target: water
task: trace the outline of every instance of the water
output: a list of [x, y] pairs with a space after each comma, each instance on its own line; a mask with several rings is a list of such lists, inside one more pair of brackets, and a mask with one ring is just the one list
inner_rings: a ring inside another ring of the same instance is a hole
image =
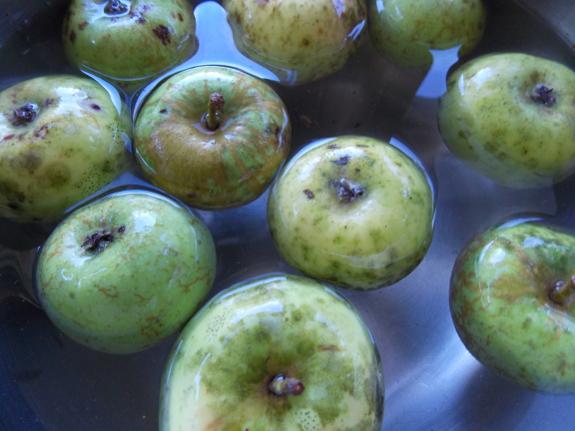
[[[294, 87], [284, 87], [272, 73], [240, 54], [234, 47], [232, 33], [220, 4], [209, 0], [196, 6], [198, 50], [195, 56], [175, 70], [209, 64], [236, 67], [268, 81], [288, 106], [293, 126], [291, 155], [312, 141], [351, 133], [401, 142], [416, 154], [437, 188], [437, 208], [435, 238], [427, 256], [417, 270], [400, 283], [380, 291], [368, 293], [341, 292], [353, 301], [365, 318], [381, 351], [386, 379], [386, 415], [383, 429], [507, 429], [535, 427], [552, 400], [511, 388], [475, 363], [461, 347], [449, 319], [446, 296], [449, 273], [456, 253], [476, 231], [517, 214], [532, 213], [567, 223], [563, 215], [573, 212], [572, 179], [554, 188], [516, 191], [499, 186], [477, 175], [451, 156], [443, 144], [436, 125], [437, 98], [444, 90], [442, 78], [453, 59], [452, 55], [428, 76], [399, 69], [382, 58], [366, 40], [342, 70], [317, 82]], [[36, 252], [54, 225], [23, 225], [2, 221], [0, 227], [0, 328], [2, 332], [0, 374], [11, 408], [1, 416], [9, 429], [43, 430], [56, 429], [157, 430], [157, 413], [160, 376], [171, 342], [134, 355], [112, 356], [94, 352], [73, 343], [56, 330], [34, 303], [32, 276]], [[270, 272], [293, 272], [277, 254], [269, 235], [265, 213], [266, 194], [249, 205], [229, 211], [195, 211], [211, 229], [218, 251], [217, 279], [212, 294], [236, 282]], [[60, 43], [59, 21], [65, 9], [65, 2], [33, 1], [39, 13], [22, 15], [16, 3], [6, 2], [4, 19], [11, 33], [0, 40], [0, 63], [0, 90], [26, 78], [51, 73], [77, 73], [67, 65]], [[487, 1], [490, 18], [484, 38], [472, 56], [489, 52], [522, 51], [550, 58], [575, 67], [573, 52], [565, 42], [530, 14], [512, 2]], [[118, 93], [136, 113], [148, 94], [165, 77], [161, 77], [133, 95]], [[147, 185], [136, 169], [121, 177], [107, 188]], [[553, 401], [555, 410], [563, 411], [563, 419], [569, 424], [572, 396]], [[531, 417], [527, 426], [522, 417]]]

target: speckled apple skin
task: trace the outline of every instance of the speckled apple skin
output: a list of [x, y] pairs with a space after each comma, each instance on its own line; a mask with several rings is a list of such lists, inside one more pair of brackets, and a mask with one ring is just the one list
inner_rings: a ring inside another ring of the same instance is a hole
[[224, 0], [223, 5], [227, 12], [236, 45], [243, 54], [273, 71], [284, 85], [294, 85], [308, 83], [329, 75], [342, 68], [357, 49], [364, 36], [367, 19], [367, 8], [365, 0]]
[[[496, 182], [515, 188], [529, 188], [549, 186], [572, 175], [575, 169], [575, 72], [561, 64], [542, 58], [520, 53], [506, 53], [482, 56], [463, 65], [449, 76], [447, 83], [447, 92], [440, 100], [438, 115], [439, 127], [445, 143], [454, 155], [478, 172]], [[530, 93], [538, 83], [553, 89], [557, 102], [550, 107], [531, 99]]]
[[[151, 192], [129, 191], [109, 195], [77, 210], [57, 226], [41, 250], [37, 268], [37, 289], [40, 302], [52, 322], [64, 333], [79, 343], [94, 349], [111, 353], [130, 353], [140, 351], [159, 343], [179, 330], [202, 304], [214, 281], [216, 261], [214, 242], [206, 225], [186, 208], [171, 199]], [[93, 252], [81, 246], [87, 238], [95, 232], [114, 231], [114, 240], [100, 252]]]
[[[111, 182], [130, 167], [131, 158], [126, 146], [130, 144], [132, 126], [128, 110], [124, 105], [116, 106], [108, 92], [94, 80], [74, 76], [52, 75], [24, 81], [0, 92], [0, 216], [19, 222], [30, 222], [57, 221], [66, 209]], [[31, 123], [23, 125], [13, 125], [14, 110], [22, 107], [29, 102], [38, 105], [38, 113]]]
[[562, 305], [552, 302], [547, 291], [559, 281], [572, 284], [572, 278], [575, 274], [575, 237], [532, 222], [524, 222], [493, 227], [479, 234], [469, 242], [459, 254], [452, 273], [450, 292], [450, 308], [456, 329], [467, 349], [483, 364], [502, 376], [527, 389], [549, 394], [575, 394], [575, 302], [571, 292], [571, 299]]
[[[415, 269], [425, 256], [433, 236], [434, 203], [429, 181], [420, 168], [398, 148], [377, 139], [358, 136], [344, 136], [310, 144], [293, 157], [279, 175], [270, 192], [267, 209], [268, 222], [275, 246], [282, 257], [293, 267], [308, 276], [354, 290], [369, 290], [388, 286], [402, 279]], [[366, 193], [354, 202], [340, 202], [329, 182], [341, 177], [363, 185]]]
[[460, 46], [458, 53], [462, 56], [470, 53], [480, 41], [484, 31], [486, 18], [485, 9], [481, 0], [372, 0], [368, 11], [370, 38], [378, 51], [391, 62], [402, 67], [419, 71], [425, 71], [431, 67], [433, 60], [430, 50], [444, 50]]
[[[331, 289], [317, 282], [299, 276], [270, 275], [238, 284], [221, 292], [202, 308], [186, 326], [175, 343], [164, 372], [160, 418], [160, 431], [234, 431], [238, 430], [263, 431], [275, 430], [290, 431], [380, 431], [383, 415], [383, 379], [378, 351], [369, 331], [358, 312], [348, 301]], [[305, 387], [302, 394], [278, 396], [268, 392], [267, 384], [277, 374], [299, 379]]]
[[[266, 190], [285, 160], [289, 151], [291, 139], [291, 124], [287, 110], [281, 99], [265, 82], [235, 69], [213, 66], [204, 66], [177, 73], [155, 90], [142, 108], [136, 120], [134, 150], [137, 163], [143, 173], [150, 182], [191, 206], [208, 210], [216, 210], [242, 206], [256, 199]], [[202, 124], [202, 117], [206, 113], [210, 94], [215, 92], [222, 95], [225, 103], [220, 115], [220, 126], [214, 131], [209, 130]]]
[[102, 77], [125, 88], [131, 89], [152, 79], [190, 58], [197, 49], [195, 30], [196, 25], [192, 4], [186, 0], [121, 0], [129, 8], [125, 13], [117, 15], [107, 15], [104, 11], [107, 0], [72, 0], [64, 20], [62, 32], [66, 56], [72, 65], [98, 74]]

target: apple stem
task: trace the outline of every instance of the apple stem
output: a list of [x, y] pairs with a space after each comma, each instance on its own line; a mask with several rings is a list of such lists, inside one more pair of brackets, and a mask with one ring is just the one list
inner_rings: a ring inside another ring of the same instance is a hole
[[302, 382], [297, 379], [289, 377], [279, 374], [272, 379], [269, 384], [269, 388], [272, 394], [279, 396], [288, 395], [301, 395], [305, 388]]
[[571, 278], [570, 283], [564, 281], [560, 281], [556, 282], [554, 286], [550, 289], [548, 295], [549, 299], [555, 303], [559, 305], [566, 305], [566, 303], [569, 299], [573, 295], [575, 286], [575, 275]]
[[11, 122], [15, 126], [27, 124], [32, 122], [35, 118], [37, 114], [38, 110], [38, 105], [29, 103], [13, 111], [14, 117]]
[[109, 0], [106, 5], [104, 9], [104, 12], [108, 15], [116, 15], [124, 13], [128, 10], [128, 6], [125, 4], [117, 0]]
[[549, 88], [542, 84], [538, 84], [534, 89], [531, 94], [533, 100], [541, 103], [546, 106], [552, 106], [556, 102], [556, 98], [551, 94], [553, 90], [552, 88]]
[[352, 203], [363, 195], [365, 192], [364, 188], [360, 185], [349, 180], [345, 178], [341, 178], [332, 180], [331, 179], [329, 186], [336, 191], [339, 201], [345, 203]]
[[211, 93], [208, 105], [208, 111], [204, 118], [204, 124], [206, 128], [212, 131], [216, 130], [219, 126], [220, 122], [220, 112], [223, 108], [225, 101], [222, 95], [218, 93]]

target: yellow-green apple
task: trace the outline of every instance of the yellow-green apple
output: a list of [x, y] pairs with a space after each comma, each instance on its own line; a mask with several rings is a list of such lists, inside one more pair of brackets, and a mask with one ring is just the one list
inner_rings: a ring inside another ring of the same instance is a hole
[[280, 430], [284, 431], [329, 430], [379, 431], [382, 423], [384, 386], [379, 354], [368, 329], [358, 312], [349, 302], [329, 287], [307, 278], [274, 274], [239, 283], [219, 293], [196, 314], [186, 326], [175, 343], [164, 371], [160, 413], [160, 430], [169, 431]]
[[438, 115], [439, 128], [445, 143], [453, 154], [473, 169], [496, 182], [513, 188], [532, 188], [549, 186], [565, 179], [575, 172], [575, 72], [566, 66], [544, 58], [521, 53], [500, 53], [481, 56], [462, 65], [448, 77], [446, 94], [440, 99]]
[[49, 75], [22, 81], [0, 92], [0, 216], [19, 222], [57, 221], [67, 208], [77, 203], [111, 182], [130, 167], [131, 157], [127, 148], [130, 144], [131, 120], [126, 106], [95, 80], [69, 75]]
[[177, 73], [155, 89], [143, 105], [137, 117], [135, 128], [134, 153], [140, 169], [150, 182], [193, 207], [216, 210], [241, 206], [253, 201], [267, 189], [289, 152], [291, 136], [291, 123], [285, 106], [274, 90], [263, 81], [235, 69], [217, 66], [201, 66]]
[[294, 156], [280, 173], [269, 194], [267, 212], [270, 230], [276, 247], [282, 257], [293, 267], [308, 276], [351, 289], [363, 290], [381, 288], [399, 281], [415, 269], [424, 257], [430, 245], [433, 233], [434, 201], [429, 179], [419, 164], [394, 145], [372, 138], [360, 136], [343, 136], [319, 141], [306, 146]]
[[206, 225], [186, 207], [170, 198], [147, 190], [129, 190], [109, 194], [76, 210], [57, 226], [41, 249], [36, 272], [36, 285], [40, 302], [52, 322], [64, 333], [79, 343], [97, 350], [113, 353], [130, 353], [142, 350], [159, 343], [181, 329], [203, 302], [214, 282], [216, 259], [214, 242]]
[[275, 73], [281, 83], [291, 85], [309, 83], [331, 74], [342, 68], [357, 49], [363, 38], [367, 16], [367, 8], [365, 0], [264, 0], [224, 0], [223, 4], [234, 35], [234, 41], [239, 51], [252, 60], [264, 66]]
[[547, 226], [536, 220], [516, 220], [491, 227], [476, 235], [461, 251], [455, 263], [452, 274], [449, 299], [454, 325], [461, 339], [469, 351], [482, 363], [497, 373], [524, 388], [549, 394], [575, 394], [575, 238], [571, 233]]

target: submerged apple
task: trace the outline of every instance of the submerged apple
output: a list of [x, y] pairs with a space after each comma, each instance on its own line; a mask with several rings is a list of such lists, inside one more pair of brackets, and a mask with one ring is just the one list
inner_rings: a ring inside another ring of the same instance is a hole
[[61, 331], [76, 341], [91, 348], [112, 353], [130, 353], [142, 350], [159, 343], [178, 331], [202, 304], [214, 281], [216, 260], [214, 242], [206, 225], [185, 207], [171, 199], [153, 192], [132, 190], [110, 194], [75, 211], [55, 229], [41, 250], [37, 267], [36, 284], [40, 302], [51, 320]]
[[186, 326], [175, 343], [164, 372], [160, 417], [160, 430], [168, 431], [280, 430], [284, 431], [329, 430], [380, 431], [383, 415], [383, 379], [378, 351], [369, 331], [358, 312], [348, 301], [331, 289], [315, 281], [297, 276], [269, 275], [232, 286], [221, 292], [202, 308]]
[[237, 49], [249, 58], [274, 72], [283, 84], [293, 85], [311, 82], [331, 74], [343, 67], [362, 41], [367, 17], [367, 8], [364, 0], [267, 0], [224, 0], [223, 5], [227, 12]]
[[493, 227], [479, 234], [469, 242], [459, 254], [453, 270], [450, 291], [451, 312], [456, 329], [467, 349], [483, 364], [509, 380], [527, 389], [550, 394], [575, 394], [575, 237], [569, 233], [556, 230], [536, 222], [516, 221]]
[[562, 64], [543, 58], [520, 53], [504, 53], [487, 55], [471, 60], [453, 72], [448, 78], [446, 94], [440, 99], [438, 115], [439, 128], [445, 143], [453, 154], [479, 173], [494, 181], [510, 187], [524, 188], [549, 186], [565, 179], [575, 172], [575, 71]]
[[431, 50], [444, 50], [459, 47], [458, 54], [462, 56], [472, 51], [481, 39], [485, 26], [486, 15], [482, 0], [372, 0], [369, 7], [369, 31], [372, 42], [378, 51], [391, 62], [405, 68], [424, 71], [431, 67], [433, 60]]
[[52, 75], [27, 80], [6, 89], [0, 93], [0, 216], [19, 222], [57, 221], [65, 210], [111, 182], [128, 169], [131, 159], [126, 147], [130, 143], [131, 123], [128, 110], [118, 99], [114, 100], [106, 89], [92, 79], [63, 75]]
[[291, 136], [291, 125], [285, 105], [272, 88], [262, 81], [235, 69], [215, 66], [203, 66], [177, 73], [157, 88], [145, 102], [136, 120], [134, 149], [136, 160], [143, 173], [150, 182], [193, 207], [216, 210], [241, 206], [253, 201], [264, 192], [285, 160], [289, 151]]
[[72, 0], [64, 20], [63, 29], [63, 39], [66, 56], [73, 65], [115, 83], [130, 90], [156, 77], [191, 57], [196, 50], [195, 19], [191, 2], [183, 0]]
[[306, 275], [351, 289], [363, 290], [380, 288], [397, 282], [413, 271], [425, 256], [431, 242], [433, 231], [434, 208], [433, 195], [428, 178], [417, 164], [396, 146], [372, 138], [357, 136], [344, 136], [339, 138], [323, 140], [305, 147], [293, 157], [279, 175], [270, 193], [267, 207], [269, 226], [275, 246], [283, 258], [292, 266]]

